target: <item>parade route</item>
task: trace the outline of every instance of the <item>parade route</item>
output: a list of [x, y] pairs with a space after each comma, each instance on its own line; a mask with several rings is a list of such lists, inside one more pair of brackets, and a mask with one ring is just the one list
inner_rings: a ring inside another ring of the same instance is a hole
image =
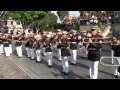
[[[61, 73], [62, 69], [62, 67], [61, 62], [57, 60], [57, 54], [55, 50], [54, 53], [53, 62], [53, 66], [52, 68], [48, 68], [47, 63], [46, 57], [44, 56], [42, 56], [42, 60], [41, 63], [36, 63], [36, 61], [34, 60], [32, 61], [28, 58], [26, 58], [25, 53], [25, 51], [23, 57], [21, 58], [17, 58], [16, 53], [14, 53], [9, 57], [5, 57], [2, 53], [0, 60], [2, 62], [4, 62], [0, 64], [1, 65], [1, 69], [0, 72], [4, 72], [4, 74], [2, 74], [5, 78], [6, 79], [20, 79], [18, 78], [23, 79], [89, 79], [88, 62], [89, 64], [88, 60], [84, 59], [80, 57], [79, 56], [79, 51], [78, 53], [78, 57], [77, 64], [75, 65], [71, 65], [69, 61], [70, 67], [70, 71], [68, 75], [64, 75]], [[114, 78], [112, 73], [113, 73], [112, 67], [110, 67], [102, 66], [100, 63], [99, 66], [99, 70], [98, 79], [116, 79]], [[110, 54], [110, 52], [108, 51], [102, 51], [102, 55], [107, 56], [111, 55]], [[18, 70], [16, 66], [16, 65], [21, 69]], [[14, 46], [13, 45], [13, 50], [15, 50]], [[11, 62], [13, 66], [11, 66], [10, 68]], [[18, 71], [19, 73], [19, 74], [17, 73]], [[27, 76], [28, 74], [29, 78]], [[21, 72], [22, 69], [22, 74]], [[23, 73], [24, 71], [24, 75]], [[24, 50], [24, 47], [23, 48]], [[70, 62], [70, 59], [69, 60]]]
[[[120, 12], [114, 11], [76, 11], [36, 11], [0, 11], [1, 18], [0, 33], [0, 79], [120, 79], [120, 72], [119, 68], [120, 61], [119, 56], [120, 58], [120, 44], [119, 19], [116, 18], [116, 14], [118, 18]], [[75, 12], [77, 15], [76, 17]]]

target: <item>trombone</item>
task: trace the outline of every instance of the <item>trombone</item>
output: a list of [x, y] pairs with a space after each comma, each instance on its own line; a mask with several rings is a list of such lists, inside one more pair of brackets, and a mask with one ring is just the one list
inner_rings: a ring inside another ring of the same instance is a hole
[[114, 65], [116, 64], [108, 64], [103, 62], [103, 59], [106, 58], [110, 59], [111, 61], [112, 58], [116, 58], [117, 61], [117, 58], [120, 58], [120, 57], [115, 57], [104, 56], [100, 58], [100, 64], [104, 66], [120, 66], [120, 64]]
[[91, 39], [111, 39], [111, 37], [103, 37], [99, 38], [83, 38], [83, 40], [88, 39], [86, 40]]
[[[109, 42], [101, 42], [104, 44], [109, 44]], [[82, 43], [89, 44], [89, 42], [88, 42], [84, 42]], [[95, 44], [96, 43], [96, 44], [100, 42], [93, 42], [91, 42]]]
[[[99, 40], [100, 39], [102, 40], [107, 39], [111, 39], [111, 37], [103, 37], [99, 38], [83, 38], [84, 41], [82, 43], [90, 44], [88, 43], [90, 42], [84, 40], [95, 39], [93, 40], [97, 39]], [[101, 43], [105, 44], [109, 44], [111, 42], [107, 41], [105, 43], [105, 41]], [[98, 42], [92, 42], [92, 43], [96, 44], [94, 43], [100, 43]]]

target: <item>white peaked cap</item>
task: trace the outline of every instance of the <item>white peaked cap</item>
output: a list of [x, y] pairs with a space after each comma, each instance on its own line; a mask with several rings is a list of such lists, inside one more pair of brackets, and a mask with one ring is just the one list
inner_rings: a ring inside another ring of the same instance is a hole
[[49, 34], [46, 36], [49, 38], [52, 36]]
[[62, 30], [60, 29], [56, 30], [59, 32]]
[[66, 34], [67, 34], [67, 31], [64, 31], [61, 33]]
[[72, 30], [72, 32], [76, 33], [77, 31], [76, 30]]
[[87, 31], [83, 31], [81, 32], [85, 32]]
[[47, 32], [50, 34], [52, 34], [52, 32]]
[[48, 32], [44, 31], [43, 33], [46, 34]]

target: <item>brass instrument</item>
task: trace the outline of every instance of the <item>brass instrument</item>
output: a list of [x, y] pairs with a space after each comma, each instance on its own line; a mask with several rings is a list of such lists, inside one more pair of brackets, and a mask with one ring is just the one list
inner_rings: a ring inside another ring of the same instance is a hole
[[111, 39], [111, 37], [103, 37], [99, 38], [83, 38], [83, 40], [88, 39]]
[[60, 38], [58, 42], [60, 45], [62, 43]]
[[120, 66], [120, 64], [116, 64], [116, 65], [115, 64], [111, 64], [105, 63], [103, 61], [104, 58], [108, 58], [108, 59], [112, 60], [112, 57], [113, 59], [116, 58], [117, 61], [117, 58], [120, 58], [120, 57], [114, 57], [103, 56], [103, 57], [100, 58], [100, 64], [104, 66], [115, 66]]
[[[83, 38], [84, 42], [83, 40], [83, 43], [87, 44], [91, 43], [88, 41], [89, 39], [93, 40], [91, 39], [98, 40], [96, 39], [100, 40], [111, 39], [111, 37], [103, 37], [99, 38]], [[105, 44], [109, 44], [111, 42], [109, 41], [105, 41], [101, 43]], [[100, 43], [98, 42], [92, 42], [92, 43], [96, 44], [94, 43]]]
[[[101, 42], [104, 44], [109, 44], [109, 42]], [[100, 42], [93, 42], [91, 42], [95, 44], [96, 43], [96, 44]], [[90, 43], [88, 42], [82, 42], [88, 44]]]
[[120, 45], [120, 40], [116, 40], [108, 42], [111, 44], [109, 45]]

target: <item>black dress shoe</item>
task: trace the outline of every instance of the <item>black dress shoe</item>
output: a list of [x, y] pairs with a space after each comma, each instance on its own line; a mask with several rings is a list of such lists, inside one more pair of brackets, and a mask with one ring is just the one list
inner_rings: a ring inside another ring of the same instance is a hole
[[77, 64], [71, 63], [71, 65], [75, 65]]
[[64, 73], [64, 75], [68, 75], [68, 73]]
[[66, 73], [62, 71], [61, 73], [65, 74], [63, 73]]
[[36, 63], [40, 63], [40, 61], [36, 61]]
[[58, 61], [63, 61], [59, 59], [58, 59]]
[[48, 68], [52, 68], [52, 65], [48, 65]]
[[21, 57], [17, 56], [19, 57], [17, 58], [23, 58]]
[[114, 75], [115, 78], [119, 79], [119, 76], [118, 75]]

